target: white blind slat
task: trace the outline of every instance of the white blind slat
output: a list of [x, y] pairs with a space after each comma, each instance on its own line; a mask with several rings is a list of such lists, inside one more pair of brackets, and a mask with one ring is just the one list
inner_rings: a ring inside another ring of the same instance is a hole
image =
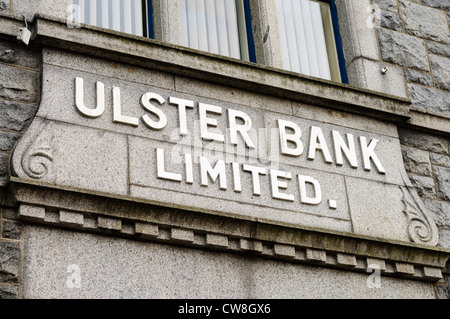
[[319, 67], [317, 58], [317, 54], [315, 44], [314, 31], [312, 18], [310, 12], [310, 7], [311, 1], [307, 0], [301, 0], [302, 17], [303, 19], [306, 38], [307, 47], [309, 63], [310, 71], [310, 75], [318, 77], [320, 76]]
[[227, 35], [228, 43], [230, 50], [230, 57], [240, 59], [241, 55], [240, 52], [239, 33], [237, 19], [236, 0], [224, 0], [225, 4], [226, 15], [227, 23]]
[[111, 28], [116, 31], [121, 31], [120, 10], [121, 12], [121, 0], [112, 0], [111, 9], [112, 7], [112, 12], [111, 21], [112, 23]]
[[127, 33], [132, 33], [132, 22], [133, 18], [132, 7], [132, 0], [126, 0], [124, 1], [123, 2], [123, 13], [124, 19], [123, 23], [124, 23], [123, 27], [121, 31], [123, 31]]
[[180, 0], [180, 40], [181, 44], [192, 48], [235, 58], [241, 58], [241, 42], [239, 30], [236, 0]]
[[86, 13], [85, 4], [85, 0], [78, 0], [79, 10], [80, 18], [80, 22], [82, 23], [86, 23], [86, 18], [85, 11]]
[[306, 39], [305, 31], [303, 21], [301, 10], [301, 3], [297, 0], [291, 0], [292, 6], [292, 13], [294, 18], [295, 30], [296, 39], [298, 52], [296, 52], [296, 56], [299, 62], [300, 68], [300, 72], [304, 74], [310, 74], [309, 60], [308, 55]]
[[326, 79], [331, 79], [331, 73], [324, 27], [322, 19], [321, 4], [318, 2], [307, 0], [278, 0], [276, 6], [278, 22], [281, 50], [284, 69]]
[[105, 28], [113, 29], [113, 30], [143, 36], [143, 15], [142, 0], [72, 0], [72, 3], [78, 7], [80, 17], [79, 20], [80, 22]]
[[187, 15], [187, 19], [188, 25], [187, 24], [189, 38], [188, 39], [189, 47], [193, 48], [194, 49], [199, 49], [199, 45], [198, 34], [196, 5], [196, 0], [186, 0]]
[[291, 71], [300, 72], [300, 65], [298, 55], [299, 50], [297, 46], [296, 33], [292, 8], [291, 1], [289, 0], [284, 0], [283, 2], [284, 16], [287, 34], [288, 48], [289, 52], [290, 66]]
[[143, 11], [142, 4], [141, 0], [132, 0], [132, 4], [133, 2], [132, 13], [134, 13], [133, 21], [133, 27], [132, 34], [139, 36], [143, 36]]
[[229, 48], [228, 43], [228, 37], [227, 24], [225, 12], [226, 12], [225, 4], [223, 0], [215, 0], [216, 8], [216, 15], [218, 30], [219, 49], [219, 53], [225, 56], [230, 56]]
[[219, 54], [219, 47], [218, 32], [216, 20], [216, 13], [215, 2], [210, 0], [205, 0], [206, 10], [206, 15], [208, 35], [209, 51], [209, 52], [217, 54]]
[[315, 43], [317, 57], [319, 69], [319, 77], [330, 80], [331, 78], [330, 68], [328, 58], [326, 43], [323, 25], [321, 12], [319, 3], [311, 3], [310, 7], [313, 24]]
[[204, 51], [208, 51], [209, 46], [208, 45], [208, 32], [206, 18], [206, 14], [205, 1], [211, 1], [209, 0], [195, 0], [196, 11], [197, 29], [198, 38], [199, 44], [199, 49]]
[[97, 0], [89, 0], [89, 19], [88, 23], [92, 25], [97, 25]]
[[287, 36], [286, 25], [284, 17], [283, 1], [285, 1], [286, 0], [282, 0], [280, 1], [276, 1], [277, 21], [278, 19], [279, 33], [280, 43], [282, 56], [283, 68], [287, 70], [290, 70], [290, 65], [289, 50], [287, 40]]
[[109, 28], [109, 5], [108, 0], [101, 0], [101, 22], [100, 26], [104, 28]]

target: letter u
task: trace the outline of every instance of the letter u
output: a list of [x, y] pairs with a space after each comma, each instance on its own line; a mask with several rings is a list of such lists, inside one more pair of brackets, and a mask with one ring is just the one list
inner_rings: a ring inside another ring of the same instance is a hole
[[100, 116], [104, 113], [105, 109], [105, 91], [104, 84], [100, 82], [96, 82], [97, 96], [97, 104], [95, 109], [89, 108], [84, 104], [84, 79], [76, 76], [76, 83], [75, 87], [76, 97], [76, 106], [79, 112], [83, 115], [92, 118], [96, 118]]

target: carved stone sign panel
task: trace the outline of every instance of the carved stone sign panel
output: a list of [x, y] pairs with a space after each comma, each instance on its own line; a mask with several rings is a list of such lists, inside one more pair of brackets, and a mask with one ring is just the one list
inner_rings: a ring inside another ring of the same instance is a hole
[[255, 219], [342, 231], [362, 235], [433, 245], [437, 244], [437, 230], [407, 178], [404, 168], [396, 126], [375, 120], [264, 95], [165, 73], [88, 58], [82, 58], [55, 51], [46, 51], [44, 57], [42, 101], [37, 116], [17, 147], [13, 159], [13, 168], [16, 175], [23, 179], [37, 180], [57, 185], [123, 196], [165, 205], [246, 219]]

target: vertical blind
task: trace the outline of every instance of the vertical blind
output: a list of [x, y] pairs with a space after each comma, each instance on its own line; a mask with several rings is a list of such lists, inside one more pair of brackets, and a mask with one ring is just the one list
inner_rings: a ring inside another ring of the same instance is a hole
[[321, 6], [318, 2], [307, 0], [277, 0], [276, 4], [283, 64], [283, 69], [326, 79], [331, 79], [330, 68], [321, 11]]
[[241, 54], [236, 0], [179, 0], [180, 14], [181, 44], [188, 47], [239, 59]]
[[72, 0], [73, 3], [76, 20], [82, 23], [93, 25], [139, 36], [143, 36], [144, 31], [143, 24], [143, 15], [142, 0]]

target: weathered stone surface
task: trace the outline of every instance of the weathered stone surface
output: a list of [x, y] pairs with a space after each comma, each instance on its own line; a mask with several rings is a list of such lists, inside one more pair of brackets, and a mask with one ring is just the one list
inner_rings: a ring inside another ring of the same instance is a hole
[[[24, 241], [27, 252], [27, 261], [23, 272], [24, 284], [22, 289], [24, 298], [183, 298], [300, 298], [435, 298], [432, 284], [426, 282], [413, 280], [400, 280], [386, 276], [382, 276], [382, 289], [370, 289], [367, 284], [368, 273], [361, 273], [304, 265], [300, 263], [289, 263], [243, 255], [227, 254], [219, 252], [188, 249], [182, 247], [99, 236], [77, 232], [70, 232], [29, 226], [25, 228]], [[70, 289], [67, 285], [69, 274], [66, 269], [72, 264], [78, 265], [81, 271], [80, 289]]]
[[402, 145], [412, 146], [423, 150], [427, 150], [433, 152], [440, 153], [449, 154], [449, 144], [447, 139], [432, 135], [423, 133], [416, 131], [403, 128], [399, 128], [399, 134], [400, 140]]
[[413, 35], [440, 42], [449, 43], [450, 41], [450, 36], [447, 19], [445, 13], [443, 11], [410, 2], [405, 0], [400, 0], [400, 7], [406, 32]]
[[82, 213], [78, 213], [66, 211], [64, 210], [60, 210], [59, 215], [59, 221], [64, 224], [71, 225], [83, 225], [84, 223], [84, 216]]
[[450, 91], [450, 58], [443, 57], [436, 55], [430, 55], [431, 65], [435, 80], [436, 86], [438, 88]]
[[8, 285], [1, 285], [0, 283], [0, 299], [15, 299], [19, 298], [19, 290], [18, 286]]
[[450, 248], [450, 230], [444, 229], [439, 229], [439, 241], [438, 246], [448, 248]]
[[8, 242], [4, 242], [0, 241], [0, 282], [17, 283], [19, 278], [20, 255], [20, 247], [19, 243]]
[[436, 299], [450, 299], [450, 287], [448, 286], [435, 286], [436, 295]]
[[67, 19], [67, 11], [68, 5], [72, 2], [62, 1], [58, 2], [51, 0], [45, 0], [23, 1], [18, 1], [14, 0], [14, 4], [12, 8], [13, 14], [19, 16], [24, 16], [30, 20], [33, 18], [36, 13], [44, 14], [53, 17], [61, 19]]
[[25, 176], [34, 180], [49, 182], [80, 188], [102, 191], [123, 195], [127, 193], [127, 145], [126, 136], [102, 130], [90, 129], [84, 127], [45, 121], [40, 118], [36, 117], [28, 129], [29, 139], [23, 137], [16, 147], [14, 155], [24, 152], [15, 159], [13, 170], [19, 176]]
[[36, 51], [28, 49], [25, 49], [18, 44], [13, 42], [1, 41], [0, 44], [0, 61], [6, 63], [23, 66], [34, 69], [39, 69], [41, 61], [40, 54]]
[[414, 82], [420, 84], [429, 86], [433, 86], [433, 80], [431, 74], [424, 72], [418, 71], [413, 69], [405, 68], [404, 71], [405, 77], [407, 82]]
[[443, 201], [437, 200], [424, 200], [424, 203], [429, 210], [433, 213], [433, 217], [438, 227], [446, 228], [450, 229], [450, 202]]
[[122, 224], [121, 220], [113, 218], [103, 217], [104, 216], [99, 216], [98, 219], [98, 224], [99, 228], [102, 228], [114, 230], [119, 230], [122, 228]]
[[[347, 68], [349, 75], [349, 81], [352, 85], [369, 89], [375, 91], [406, 98], [407, 96], [405, 83], [405, 79], [402, 68], [382, 62], [365, 59], [356, 59]], [[388, 67], [388, 72], [384, 74], [380, 71], [385, 67]], [[367, 77], [367, 78], [360, 75], [362, 71]]]
[[5, 238], [9, 239], [18, 240], [20, 239], [21, 229], [20, 224], [16, 222], [8, 221], [4, 221], [2, 225], [2, 237]]
[[0, 64], [0, 97], [15, 100], [30, 102], [38, 102], [39, 98], [39, 72], [3, 64]]
[[1, 49], [0, 52], [0, 61], [7, 63], [12, 63], [14, 60], [14, 50], [10, 49]]
[[20, 137], [20, 135], [16, 133], [8, 132], [4, 132], [0, 131], [0, 151], [11, 151], [17, 141]]
[[380, 29], [378, 31], [382, 57], [384, 61], [407, 67], [428, 71], [429, 69], [427, 54], [424, 41], [416, 37], [390, 30], [384, 29]]
[[450, 11], [450, 2], [443, 0], [422, 0], [423, 4], [436, 8], [445, 10]]
[[430, 157], [429, 152], [413, 148], [408, 148], [404, 147], [402, 150], [403, 157], [405, 165], [405, 169], [409, 172], [416, 173], [422, 175], [431, 176], [432, 170], [430, 161]]
[[431, 153], [431, 160], [433, 164], [436, 164], [442, 166], [450, 167], [450, 156], [443, 154], [441, 154]]
[[383, 10], [380, 10], [380, 18], [379, 22], [380, 26], [386, 28], [401, 32], [403, 29], [402, 21], [401, 20], [400, 15], [396, 14], [395, 13]]
[[9, 11], [10, 7], [9, 8], [10, 1], [8, 0], [0, 0], [0, 12], [5, 11]]
[[450, 115], [450, 93], [433, 88], [423, 86], [410, 83], [407, 85], [413, 107], [414, 106], [432, 111], [439, 112]]
[[4, 153], [0, 153], [0, 186], [4, 186], [7, 181], [8, 181], [9, 177], [9, 155]]
[[387, 10], [394, 12], [398, 12], [398, 5], [397, 0], [373, 0], [372, 2], [373, 4], [378, 6], [382, 9]]
[[[350, 45], [343, 45], [344, 52], [348, 63], [360, 57], [363, 57], [368, 59], [379, 60], [379, 52], [375, 28], [370, 25], [372, 23], [378, 23], [371, 18], [376, 18], [376, 14], [374, 15], [368, 12], [372, 9], [370, 0], [364, 0], [352, 1], [340, 1], [337, 4], [337, 9], [339, 17], [339, 21], [342, 38], [342, 42]], [[271, 22], [270, 29], [276, 29], [273, 27], [273, 22]], [[255, 3], [259, 1], [251, 1]], [[266, 1], [269, 3], [274, 1]]]
[[37, 107], [33, 105], [23, 103], [0, 100], [0, 129], [10, 130], [19, 132], [23, 130], [28, 124], [30, 119], [34, 116]]
[[[406, 219], [400, 214], [391, 214], [387, 217], [386, 212], [403, 211], [404, 207], [403, 202], [397, 198], [403, 198], [401, 189], [397, 186], [373, 183], [359, 179], [351, 178], [346, 178], [352, 221], [352, 225], [355, 233], [383, 238], [388, 238], [405, 241], [410, 240], [407, 230], [408, 226]], [[383, 200], [377, 198], [372, 195], [377, 193], [384, 194]], [[386, 217], [390, 218], [388, 223], [385, 222]]]
[[428, 177], [417, 175], [409, 174], [409, 177], [411, 182], [417, 190], [417, 192], [420, 197], [432, 198], [436, 198], [436, 192], [434, 180], [430, 177]]
[[435, 166], [434, 165], [434, 170], [438, 192], [439, 199], [440, 198], [444, 200], [450, 200], [450, 168]]
[[1, 210], [1, 217], [6, 219], [10, 219], [12, 220], [17, 218], [17, 213], [15, 209], [10, 208], [6, 207], [3, 207]]
[[439, 55], [445, 56], [450, 58], [450, 45], [448, 45], [431, 41], [427, 41], [427, 47], [429, 51], [430, 52]]

